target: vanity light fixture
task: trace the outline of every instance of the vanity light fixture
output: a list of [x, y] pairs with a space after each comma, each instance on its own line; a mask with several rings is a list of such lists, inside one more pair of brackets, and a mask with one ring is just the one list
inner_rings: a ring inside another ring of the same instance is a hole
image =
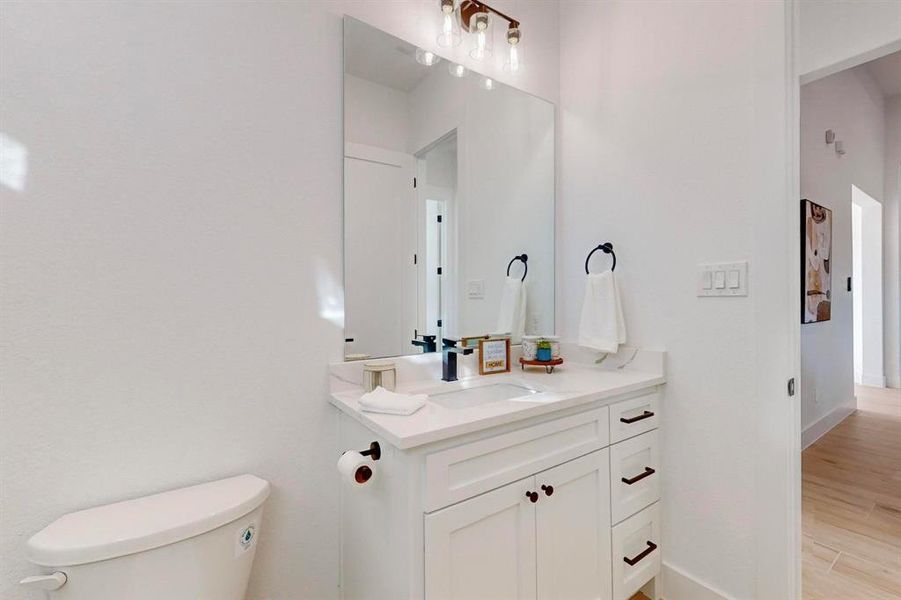
[[441, 32], [437, 38], [438, 45], [442, 47], [452, 47], [460, 45], [462, 39], [460, 26], [457, 18], [455, 14], [455, 0], [440, 0], [440, 4], [442, 16], [441, 27]]
[[468, 76], [468, 70], [462, 65], [450, 62], [448, 64], [448, 70], [451, 75], [458, 78], [462, 78]]
[[522, 58], [521, 48], [519, 48], [519, 43], [521, 39], [521, 33], [518, 27], [512, 26], [508, 28], [507, 35], [507, 40], [509, 48], [509, 54], [504, 66], [505, 71], [514, 73], [519, 71], [521, 66]]
[[492, 24], [489, 12], [483, 6], [477, 6], [477, 10], [470, 15], [468, 21], [463, 22], [468, 32], [475, 34], [475, 41], [469, 55], [476, 60], [484, 60], [492, 55], [493, 51], [493, 31], [491, 27]]
[[442, 32], [439, 36], [438, 43], [443, 46], [458, 45], [460, 41], [460, 27], [473, 36], [470, 56], [475, 60], [485, 60], [493, 55], [493, 37], [492, 22], [495, 17], [506, 21], [508, 25], [506, 36], [509, 54], [503, 68], [509, 72], [518, 72], [522, 65], [522, 55], [520, 22], [479, 0], [463, 0], [456, 9], [454, 0], [439, 0], [442, 17]]
[[432, 66], [437, 63], [441, 60], [439, 56], [432, 52], [419, 48], [417, 48], [415, 52], [415, 58], [418, 63], [425, 66]]

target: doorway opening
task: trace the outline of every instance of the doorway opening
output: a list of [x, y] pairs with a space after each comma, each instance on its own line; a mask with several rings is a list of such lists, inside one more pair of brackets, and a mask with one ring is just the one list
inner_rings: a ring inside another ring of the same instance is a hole
[[901, 438], [901, 390], [888, 388], [899, 355], [898, 248], [901, 226], [897, 208], [901, 194], [896, 167], [901, 148], [901, 52], [894, 51], [872, 61], [805, 83], [800, 89], [800, 197], [809, 199], [830, 215], [831, 225], [819, 229], [828, 241], [822, 248], [822, 291], [827, 294], [828, 308], [800, 325], [801, 390], [802, 600], [842, 598], [897, 597], [901, 575], [899, 564], [882, 559], [883, 544], [901, 545], [894, 526], [901, 473], [901, 447], [894, 441]]
[[852, 278], [854, 379], [857, 385], [885, 387], [883, 368], [883, 225], [882, 204], [853, 184], [851, 188], [852, 206], [852, 255], [853, 259]]
[[456, 218], [456, 201], [458, 185], [458, 138], [456, 130], [452, 130], [416, 153], [417, 163], [416, 212], [417, 216], [418, 312], [416, 335], [434, 335], [440, 343], [446, 331], [452, 331], [456, 325], [454, 300], [457, 268], [448, 268], [458, 263], [454, 258]]

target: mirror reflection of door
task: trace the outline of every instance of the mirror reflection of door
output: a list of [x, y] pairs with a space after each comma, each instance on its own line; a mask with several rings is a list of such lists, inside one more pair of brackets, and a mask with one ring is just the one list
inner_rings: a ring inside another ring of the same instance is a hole
[[413, 183], [414, 159], [411, 155], [348, 142], [345, 151], [345, 326], [346, 339], [353, 339], [346, 346], [346, 353], [370, 356], [391, 356], [409, 353], [410, 336], [416, 323], [416, 273], [412, 258], [416, 250], [412, 205], [414, 194]]
[[453, 330], [453, 311], [447, 310], [447, 306], [451, 300], [455, 272], [453, 260], [448, 250], [454, 226], [453, 216], [457, 185], [457, 153], [456, 132], [451, 132], [417, 153], [418, 159], [417, 170], [419, 215], [419, 256], [423, 257], [419, 270], [418, 318], [417, 333], [436, 336], [436, 340], [440, 341], [444, 331]]

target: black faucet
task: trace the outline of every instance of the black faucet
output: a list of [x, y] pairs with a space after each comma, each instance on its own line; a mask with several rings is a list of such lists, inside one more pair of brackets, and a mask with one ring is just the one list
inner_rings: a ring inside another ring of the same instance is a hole
[[451, 339], [443, 338], [442, 375], [442, 380], [448, 382], [457, 381], [457, 354], [469, 355], [473, 353], [473, 348], [460, 348], [456, 346], [457, 341]]
[[437, 351], [436, 335], [421, 335], [422, 340], [415, 339], [410, 342], [415, 346], [422, 347], [423, 349], [423, 353], [433, 353]]

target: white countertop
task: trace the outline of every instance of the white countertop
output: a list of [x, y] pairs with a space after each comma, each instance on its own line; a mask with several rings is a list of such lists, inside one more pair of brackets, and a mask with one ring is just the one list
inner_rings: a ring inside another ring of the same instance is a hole
[[565, 364], [556, 368], [553, 374], [548, 374], [543, 370], [528, 370], [522, 373], [518, 368], [508, 374], [466, 377], [455, 383], [446, 383], [439, 380], [418, 380], [398, 383], [397, 391], [401, 393], [434, 392], [501, 382], [521, 383], [540, 391], [524, 397], [463, 408], [447, 408], [429, 400], [421, 410], [409, 416], [388, 415], [361, 411], [358, 402], [363, 393], [363, 388], [352, 383], [332, 391], [330, 401], [333, 405], [371, 430], [399, 449], [408, 449], [562, 410], [592, 403], [609, 404], [622, 395], [666, 383], [663, 370], [630, 368], [616, 369], [583, 364]]

